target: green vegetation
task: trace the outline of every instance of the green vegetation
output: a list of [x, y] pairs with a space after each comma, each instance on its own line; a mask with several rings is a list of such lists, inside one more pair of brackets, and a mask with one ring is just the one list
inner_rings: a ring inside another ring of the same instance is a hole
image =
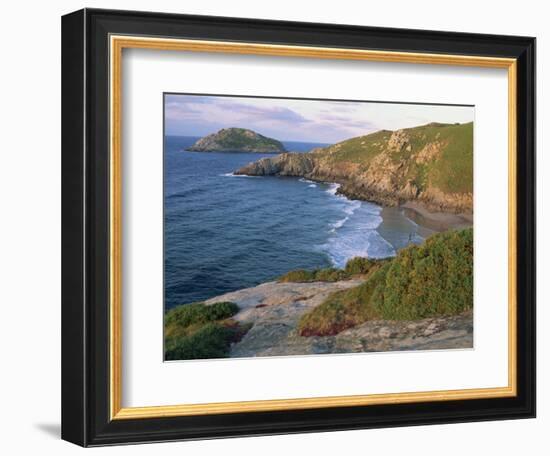
[[320, 305], [302, 317], [297, 328], [301, 336], [331, 335], [369, 320], [414, 320], [437, 316], [456, 315], [473, 307], [473, 230], [469, 228], [461, 231], [451, 231], [434, 235], [419, 246], [410, 246], [399, 252], [397, 256], [379, 267], [369, 275], [367, 280], [359, 286], [333, 293]]
[[372, 273], [374, 269], [378, 269], [381, 265], [385, 264], [388, 260], [384, 259], [371, 259], [360, 257], [354, 257], [347, 261], [345, 266], [344, 271], [347, 275], [351, 277], [357, 275], [362, 275]]
[[438, 187], [445, 192], [459, 193], [473, 191], [473, 123], [449, 126], [441, 130], [441, 139], [447, 142], [447, 146], [443, 150], [440, 160], [433, 164], [430, 177], [434, 186]]
[[230, 318], [239, 311], [238, 305], [231, 302], [221, 302], [210, 305], [202, 303], [196, 303], [178, 306], [168, 312], [165, 317], [165, 360], [195, 359], [227, 357], [231, 343], [240, 340], [249, 328], [239, 324]]
[[393, 131], [383, 130], [370, 134], [353, 138], [322, 148], [317, 148], [307, 153], [288, 153], [272, 158], [264, 158], [236, 170], [235, 174], [261, 176], [273, 175], [288, 176], [300, 176], [319, 181], [333, 181], [341, 184], [340, 192], [349, 198], [374, 202], [386, 206], [396, 206], [411, 201], [417, 201], [436, 212], [473, 213], [473, 122], [461, 124], [432, 123], [412, 128]]
[[288, 272], [276, 280], [279, 282], [296, 282], [300, 283], [317, 282], [334, 282], [349, 279], [355, 276], [365, 275], [373, 272], [388, 260], [379, 260], [356, 257], [348, 261], [344, 269], [329, 268], [323, 269], [318, 269], [311, 271], [302, 269]]
[[359, 286], [346, 290], [333, 293], [320, 305], [302, 317], [298, 325], [298, 331], [301, 336], [311, 336], [318, 335], [323, 336], [336, 334], [348, 328], [378, 317], [376, 311], [369, 305], [361, 305], [364, 303], [369, 303], [374, 289], [380, 282], [390, 263], [388, 263], [373, 274], [370, 277], [366, 282]]
[[239, 309], [235, 303], [229, 302], [220, 302], [208, 306], [202, 303], [195, 303], [178, 306], [168, 311], [165, 317], [165, 335], [171, 337], [182, 336], [194, 331], [196, 328], [201, 327], [208, 323], [226, 319], [237, 313]]
[[285, 148], [281, 142], [275, 139], [267, 137], [248, 129], [240, 128], [227, 128], [210, 135], [203, 137], [188, 149], [192, 151], [257, 151], [280, 152], [284, 152]]
[[252, 144], [256, 147], [273, 146], [284, 151], [284, 147], [280, 141], [256, 133], [252, 136], [249, 132], [251, 131], [241, 128], [231, 128], [222, 130], [223, 133], [219, 132], [220, 139], [225, 147], [229, 149], [233, 148], [237, 150], [244, 148]]
[[198, 359], [226, 357], [228, 352], [233, 334], [231, 329], [217, 324], [207, 324], [188, 336], [177, 339], [166, 345], [166, 360]]
[[[388, 143], [392, 135], [392, 131], [382, 130], [371, 134], [350, 139], [329, 147], [323, 152], [331, 163], [349, 162], [360, 165], [361, 170], [367, 170], [372, 162], [380, 153], [387, 153], [395, 164], [408, 163], [407, 173], [403, 177], [403, 182], [399, 183], [404, 186], [407, 181], [412, 181], [422, 191], [430, 187], [435, 187], [446, 193], [467, 193], [473, 191], [473, 122], [462, 124], [449, 124], [433, 123], [403, 130], [407, 136], [407, 142], [401, 149], [389, 151]], [[423, 161], [414, 160], [427, 144], [436, 144], [440, 151], [434, 159]]]
[[278, 282], [291, 282], [304, 283], [320, 281], [329, 282], [333, 282], [346, 279], [346, 276], [342, 270], [331, 268], [327, 268], [325, 269], [320, 269], [311, 271], [302, 269], [291, 271], [285, 274], [277, 279]]
[[366, 165], [383, 150], [387, 147], [387, 142], [393, 132], [386, 130], [382, 130], [374, 133], [349, 139], [335, 145], [327, 147], [330, 152], [330, 160], [333, 162], [340, 162], [345, 161], [362, 165]]

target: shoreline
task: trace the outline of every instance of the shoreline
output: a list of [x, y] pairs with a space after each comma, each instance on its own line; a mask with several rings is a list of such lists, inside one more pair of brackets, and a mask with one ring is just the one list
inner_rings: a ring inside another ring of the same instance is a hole
[[411, 201], [405, 202], [407, 203], [398, 206], [404, 210], [404, 215], [418, 225], [436, 232], [446, 231], [452, 229], [459, 229], [468, 228], [473, 226], [473, 214], [462, 213], [458, 214], [446, 212], [435, 212], [428, 209], [420, 203]]
[[[409, 240], [407, 244], [414, 243], [414, 236], [420, 236], [424, 240], [431, 235], [449, 230], [465, 229], [473, 226], [473, 214], [436, 211], [431, 211], [422, 203], [411, 201], [395, 206], [384, 205], [376, 201], [351, 197], [341, 190], [343, 183], [318, 180], [311, 178], [301, 177], [300, 179], [336, 186], [334, 194], [344, 197], [349, 201], [357, 201], [375, 204], [381, 208], [380, 216], [383, 221], [375, 229], [397, 252], [404, 247], [398, 239], [399, 235], [404, 233], [409, 235]], [[414, 228], [407, 226], [404, 220], [413, 224]]]
[[[458, 230], [468, 228], [473, 226], [473, 216], [466, 214], [456, 214], [440, 212], [432, 212], [421, 205], [410, 202], [400, 206], [388, 206], [378, 205], [383, 208], [380, 214], [382, 221], [376, 229], [381, 236], [394, 247], [396, 253], [407, 245], [420, 243], [419, 236], [423, 241], [434, 234], [450, 230]], [[403, 240], [399, 241], [399, 234], [408, 233], [409, 237], [407, 242], [403, 246]], [[408, 222], [404, 224], [404, 219]]]
[[415, 244], [419, 243], [421, 237], [423, 242], [423, 240], [438, 232], [434, 230], [417, 223], [406, 215], [401, 207], [392, 207], [382, 206], [382, 210], [380, 214], [382, 221], [376, 230], [384, 240], [391, 244], [397, 254], [399, 250], [411, 244]]
[[[384, 220], [384, 214], [396, 210], [402, 211], [404, 216], [418, 226], [422, 231], [428, 235], [453, 229], [461, 229], [468, 228], [473, 226], [473, 213], [457, 213], [450, 211], [436, 211], [430, 210], [424, 203], [417, 201], [408, 201], [404, 203], [394, 205], [384, 204], [380, 201], [356, 197], [347, 193], [343, 188], [346, 184], [346, 181], [328, 180], [321, 179], [311, 176], [284, 176], [280, 175], [272, 176], [257, 176], [246, 174], [233, 174], [236, 175], [244, 175], [250, 177], [273, 177], [286, 178], [305, 179], [312, 182], [330, 185], [337, 185], [335, 195], [339, 195], [344, 197], [350, 201], [358, 201], [372, 203], [382, 208], [381, 216]], [[423, 237], [427, 237], [419, 233]]]
[[[383, 239], [391, 245], [397, 254], [399, 250], [411, 244], [419, 244], [414, 240], [422, 237], [422, 242], [430, 236], [434, 234], [450, 230], [458, 230], [473, 227], [473, 214], [436, 211], [429, 210], [424, 204], [414, 201], [409, 201], [395, 206], [382, 204], [379, 202], [366, 199], [351, 197], [341, 190], [345, 183], [318, 179], [312, 177], [276, 176], [286, 178], [303, 179], [309, 182], [319, 183], [331, 186], [335, 186], [333, 195], [343, 197], [349, 201], [356, 201], [374, 204], [381, 208], [380, 216], [383, 220], [375, 229]], [[404, 234], [408, 235], [408, 241], [403, 245], [403, 240], [398, 237]], [[409, 227], [404, 221], [411, 223], [414, 227]]]
[[404, 216], [416, 224], [422, 229], [429, 230], [432, 234], [436, 232], [442, 232], [451, 229], [459, 229], [473, 227], [473, 213], [456, 213], [451, 210], [447, 211], [434, 211], [428, 208], [428, 206], [419, 200], [414, 201], [410, 200], [404, 203], [390, 204], [384, 204], [381, 200], [362, 198], [356, 195], [348, 194], [345, 189], [346, 182], [336, 182], [339, 186], [336, 193], [345, 197], [349, 200], [355, 200], [372, 203], [382, 207], [381, 217], [386, 212], [396, 209], [403, 211]]

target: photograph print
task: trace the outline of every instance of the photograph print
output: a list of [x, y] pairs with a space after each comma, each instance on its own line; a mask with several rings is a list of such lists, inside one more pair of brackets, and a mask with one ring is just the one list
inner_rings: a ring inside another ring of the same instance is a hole
[[164, 357], [166, 361], [277, 356], [296, 356], [396, 351], [473, 349], [473, 156], [474, 106], [457, 105], [164, 93]]

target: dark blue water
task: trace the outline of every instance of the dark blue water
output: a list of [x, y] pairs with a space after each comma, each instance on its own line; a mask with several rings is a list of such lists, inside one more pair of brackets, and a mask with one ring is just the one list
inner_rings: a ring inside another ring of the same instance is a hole
[[[190, 137], [165, 137], [165, 209], [164, 222], [165, 244], [165, 308], [169, 309], [175, 305], [199, 301], [231, 291], [256, 285], [273, 279], [291, 270], [301, 268], [310, 269], [334, 266], [341, 267], [353, 256], [385, 257], [394, 255], [396, 247], [382, 237], [377, 228], [382, 222], [380, 206], [367, 202], [351, 201], [336, 194], [337, 184], [311, 182], [298, 178], [232, 176], [232, 172], [248, 163], [272, 154], [188, 152], [184, 150], [199, 138]], [[293, 151], [308, 151], [323, 144], [287, 142], [284, 147]]]

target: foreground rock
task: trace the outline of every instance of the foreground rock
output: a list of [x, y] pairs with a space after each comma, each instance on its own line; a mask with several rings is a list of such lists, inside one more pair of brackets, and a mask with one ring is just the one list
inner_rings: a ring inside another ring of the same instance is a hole
[[207, 152], [240, 152], [263, 153], [278, 153], [285, 152], [285, 148], [281, 142], [275, 139], [264, 136], [251, 130], [240, 128], [228, 128], [209, 135], [202, 138], [197, 141], [190, 147], [186, 150], [192, 151]]
[[431, 211], [471, 214], [473, 209], [473, 124], [443, 124], [434, 123], [423, 126], [395, 131], [383, 130], [372, 134], [350, 139], [328, 147], [315, 149], [308, 153], [287, 153], [271, 158], [265, 158], [236, 170], [235, 174], [263, 176], [270, 175], [302, 177], [313, 180], [340, 183], [339, 192], [352, 199], [372, 201], [385, 206], [395, 206], [410, 202], [419, 202]]
[[457, 316], [426, 319], [412, 322], [400, 321], [371, 321], [344, 331], [334, 336], [318, 337], [302, 337], [297, 334], [296, 327], [301, 316], [323, 302], [329, 294], [335, 291], [354, 287], [362, 283], [362, 278], [338, 282], [288, 283], [269, 282], [258, 286], [226, 294], [206, 301], [207, 305], [222, 301], [233, 301], [242, 309], [233, 318], [239, 322], [251, 324], [251, 328], [241, 341], [231, 347], [230, 357], [244, 357], [321, 354], [381, 351], [473, 348], [473, 320], [471, 311]]

